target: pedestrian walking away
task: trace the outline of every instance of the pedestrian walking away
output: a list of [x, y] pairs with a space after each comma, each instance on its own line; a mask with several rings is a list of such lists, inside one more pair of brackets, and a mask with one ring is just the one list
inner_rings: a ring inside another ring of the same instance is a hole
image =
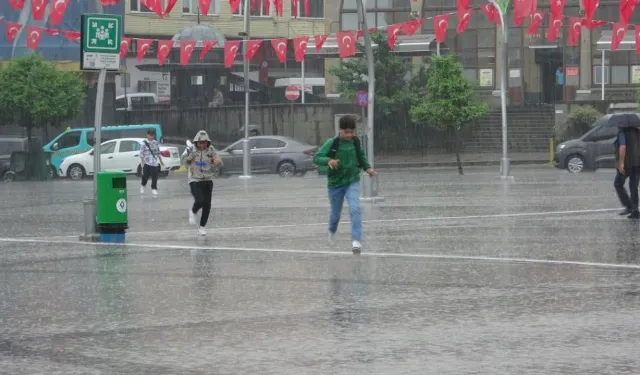
[[213, 179], [214, 173], [213, 169], [217, 166], [221, 166], [222, 162], [211, 143], [210, 139], [206, 131], [200, 130], [194, 138], [193, 143], [189, 145], [183, 154], [183, 158], [188, 166], [188, 180], [191, 192], [194, 198], [193, 206], [189, 210], [189, 223], [196, 226], [198, 212], [200, 212], [200, 216], [198, 232], [200, 236], [206, 236], [206, 232], [205, 228], [210, 214], [213, 188]]
[[140, 154], [142, 169], [142, 176], [140, 192], [144, 196], [146, 184], [151, 177], [151, 187], [153, 196], [157, 198], [158, 192], [157, 183], [161, 165], [164, 165], [160, 153], [160, 149], [155, 137], [155, 130], [148, 130], [146, 135], [147, 139], [143, 143]]
[[313, 162], [318, 165], [320, 170], [327, 170], [328, 180], [328, 194], [330, 206], [328, 229], [329, 241], [331, 245], [335, 245], [335, 238], [345, 198], [348, 204], [351, 221], [352, 252], [360, 253], [362, 246], [362, 222], [360, 204], [360, 174], [362, 169], [371, 176], [375, 174], [365, 155], [359, 138], [355, 136], [356, 118], [351, 115], [345, 115], [339, 119], [339, 136], [326, 141], [314, 156]]
[[[630, 201], [630, 213], [628, 217], [631, 219], [640, 219], [640, 213], [638, 209], [639, 202], [638, 187], [640, 180], [640, 134], [636, 128], [625, 127], [621, 129], [623, 136], [618, 138], [617, 142], [624, 141], [624, 145], [619, 144], [617, 148], [617, 157], [616, 168], [618, 173], [629, 178]], [[624, 205], [623, 199], [625, 198], [622, 194], [621, 201]]]
[[[632, 208], [630, 198], [624, 185], [627, 179], [627, 175], [619, 171], [619, 167], [616, 170], [616, 175], [614, 179], [614, 187], [620, 201], [620, 202], [624, 208], [620, 213], [620, 215], [628, 215], [632, 213]], [[620, 158], [620, 147], [626, 147], [626, 140], [624, 132], [621, 128], [618, 133], [617, 137], [614, 143], [616, 160], [617, 165], [621, 163], [624, 164], [624, 160]]]

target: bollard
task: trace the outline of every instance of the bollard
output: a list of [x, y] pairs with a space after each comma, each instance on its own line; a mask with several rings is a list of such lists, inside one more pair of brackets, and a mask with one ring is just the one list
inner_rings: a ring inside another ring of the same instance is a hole
[[79, 236], [81, 241], [88, 241], [92, 242], [96, 241], [97, 237], [96, 230], [96, 201], [93, 199], [83, 199], [84, 223], [84, 235]]

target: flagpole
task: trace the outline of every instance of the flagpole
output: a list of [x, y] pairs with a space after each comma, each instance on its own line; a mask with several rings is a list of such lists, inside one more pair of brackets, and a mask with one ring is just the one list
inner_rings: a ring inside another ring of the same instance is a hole
[[510, 169], [510, 161], [508, 157], [508, 143], [507, 120], [507, 105], [506, 101], [507, 81], [507, 65], [508, 63], [507, 54], [508, 32], [506, 22], [505, 14], [510, 0], [500, 0], [501, 4], [499, 5], [497, 0], [489, 0], [496, 8], [500, 17], [503, 39], [502, 48], [500, 48], [500, 62], [501, 60], [500, 81], [501, 115], [502, 119], [502, 156], [500, 168], [501, 172], [501, 178], [504, 180], [509, 179]]
[[305, 104], [305, 63], [304, 58], [301, 63], [301, 83], [302, 87], [301, 98], [301, 103], [304, 104]]
[[[245, 93], [244, 114], [244, 128], [243, 151], [243, 174], [238, 178], [245, 179], [250, 179], [251, 177], [250, 153], [249, 146], [249, 110], [250, 94], [249, 65], [249, 60], [243, 57], [243, 64], [244, 86]], [[244, 41], [243, 56], [248, 52], [248, 41], [250, 37], [250, 31], [249, 14], [250, 10], [249, 0], [244, 0], [244, 32], [239, 33], [243, 38]]]

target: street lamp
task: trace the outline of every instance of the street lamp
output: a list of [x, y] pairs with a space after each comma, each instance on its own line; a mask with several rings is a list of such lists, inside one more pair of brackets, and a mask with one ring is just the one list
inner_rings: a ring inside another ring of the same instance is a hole
[[507, 57], [507, 53], [508, 33], [506, 21], [506, 15], [510, 1], [511, 0], [489, 0], [489, 2], [493, 4], [497, 10], [501, 21], [501, 27], [503, 38], [502, 48], [500, 48], [500, 53], [501, 69], [499, 73], [501, 78], [500, 89], [501, 106], [502, 128], [502, 157], [500, 167], [502, 179], [508, 179], [510, 172], [510, 161], [508, 157], [508, 144], [507, 121], [506, 84], [507, 86], [507, 66], [508, 62]]
[[[244, 129], [243, 152], [243, 174], [239, 177], [242, 179], [250, 179], [251, 177], [250, 153], [249, 146], [249, 107], [250, 95], [249, 64], [249, 60], [243, 57], [243, 64], [244, 86], [245, 93], [244, 122], [245, 122]], [[246, 55], [248, 48], [248, 41], [250, 37], [250, 32], [249, 15], [250, 7], [249, 0], [244, 0], [243, 4], [244, 16], [244, 30], [238, 34], [243, 37], [244, 42], [243, 55]]]

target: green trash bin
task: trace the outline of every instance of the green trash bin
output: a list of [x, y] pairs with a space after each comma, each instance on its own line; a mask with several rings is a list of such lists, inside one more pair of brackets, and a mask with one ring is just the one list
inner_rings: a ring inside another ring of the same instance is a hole
[[102, 234], [123, 234], [128, 227], [128, 215], [127, 186], [126, 173], [119, 171], [103, 171], [98, 173], [97, 178], [96, 218], [98, 232]]

